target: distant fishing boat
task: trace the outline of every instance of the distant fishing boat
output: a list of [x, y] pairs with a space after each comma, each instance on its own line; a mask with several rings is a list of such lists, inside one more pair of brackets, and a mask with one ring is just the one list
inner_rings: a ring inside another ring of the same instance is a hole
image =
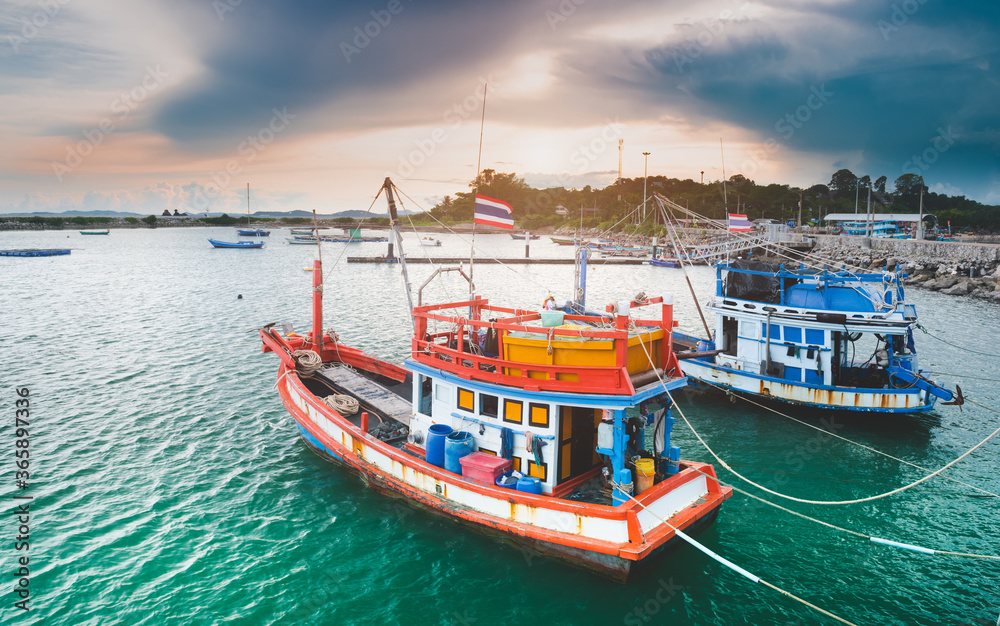
[[291, 237], [293, 238], [286, 238], [286, 243], [293, 245], [313, 245], [316, 243], [316, 239], [314, 238]]
[[[321, 260], [314, 261], [312, 331], [305, 335], [280, 334], [272, 323], [260, 330], [264, 350], [280, 357], [276, 388], [306, 444], [320, 456], [361, 475], [371, 488], [526, 547], [625, 582], [637, 566], [681, 540], [676, 531], [692, 532], [711, 524], [732, 489], [721, 486], [711, 465], [679, 460], [679, 449], [670, 443], [672, 391], [686, 384], [672, 348], [673, 307], [670, 295], [617, 305], [617, 314], [589, 314], [584, 307], [585, 281], [573, 306], [539, 312], [498, 307], [476, 294], [465, 301], [413, 306], [408, 280], [404, 279], [413, 322], [412, 353], [400, 367], [341, 343], [336, 334], [323, 331]], [[406, 269], [391, 180], [384, 185], [404, 278]], [[660, 319], [632, 319], [630, 309], [653, 305]], [[588, 251], [581, 249], [579, 276], [585, 277]], [[461, 267], [449, 267], [435, 273], [454, 271], [471, 283]]]
[[536, 240], [540, 238], [540, 235], [531, 235], [529, 236], [524, 233], [510, 233], [511, 238], [517, 240], [523, 240], [527, 239], [532, 240]]
[[[245, 241], [229, 242], [208, 238], [209, 242], [216, 248], [262, 248], [264, 244], [263, 241]], [[253, 233], [250, 228], [250, 189], [248, 182], [247, 187], [247, 207], [248, 229], [245, 230], [241, 229], [236, 230], [240, 236], [267, 236], [270, 234], [265, 231], [257, 231], [255, 228]]]
[[91, 230], [79, 231], [81, 235], [108, 235], [110, 232], [109, 228], [104, 230]]
[[295, 235], [314, 235], [314, 229], [311, 228], [307, 229], [298, 229], [294, 228], [290, 230], [290, 234]]
[[217, 240], [210, 238], [207, 240], [216, 248], [261, 248], [265, 245], [263, 241], [242, 241], [232, 242]]
[[441, 246], [441, 241], [433, 237], [428, 236], [424, 236], [419, 241], [420, 245], [434, 247]]
[[675, 268], [679, 268], [680, 264], [677, 259], [663, 258], [653, 258], [648, 261], [649, 265], [664, 267]]

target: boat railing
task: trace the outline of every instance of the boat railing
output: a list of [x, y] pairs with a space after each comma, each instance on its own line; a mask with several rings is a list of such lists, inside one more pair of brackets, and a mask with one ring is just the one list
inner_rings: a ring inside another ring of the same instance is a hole
[[[413, 311], [415, 332], [412, 344], [412, 356], [415, 361], [453, 372], [461, 377], [533, 390], [618, 394], [633, 394], [636, 390], [631, 378], [638, 372], [660, 367], [673, 377], [682, 375], [672, 348], [672, 328], [678, 325], [673, 321], [672, 304], [664, 304], [662, 297], [629, 304], [629, 308], [658, 304], [662, 305], [661, 319], [633, 319], [625, 312], [610, 319], [599, 316], [564, 314], [562, 326], [547, 326], [531, 324], [542, 320], [542, 314], [534, 311], [493, 306], [479, 296], [467, 301], [415, 307]], [[589, 341], [612, 342], [603, 355], [606, 361], [595, 365], [591, 354], [575, 351]], [[496, 332], [496, 351], [487, 355], [479, 345], [480, 333]], [[443, 324], [448, 326], [444, 331], [430, 330]]]

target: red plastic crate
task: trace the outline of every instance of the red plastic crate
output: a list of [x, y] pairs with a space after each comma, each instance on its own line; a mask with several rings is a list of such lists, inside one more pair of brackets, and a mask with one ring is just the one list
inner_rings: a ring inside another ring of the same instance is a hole
[[474, 452], [461, 458], [460, 462], [462, 466], [462, 476], [480, 483], [494, 486], [497, 478], [505, 472], [511, 470], [512, 460], [480, 452]]

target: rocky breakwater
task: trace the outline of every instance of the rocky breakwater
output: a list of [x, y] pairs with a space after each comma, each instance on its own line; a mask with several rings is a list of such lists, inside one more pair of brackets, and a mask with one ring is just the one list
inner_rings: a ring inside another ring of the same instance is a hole
[[992, 244], [881, 239], [837, 236], [819, 236], [814, 252], [839, 263], [875, 270], [892, 269], [898, 264], [901, 271], [907, 275], [903, 280], [904, 285], [937, 291], [949, 295], [964, 295], [1000, 303], [1000, 245]]

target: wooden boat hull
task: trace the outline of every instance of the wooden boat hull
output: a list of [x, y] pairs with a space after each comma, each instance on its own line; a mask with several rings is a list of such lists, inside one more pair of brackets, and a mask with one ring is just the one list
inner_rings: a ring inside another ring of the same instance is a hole
[[236, 242], [229, 242], [211, 239], [208, 241], [216, 248], [262, 248], [264, 244], [263, 242], [244, 241]]
[[689, 463], [681, 472], [638, 496], [646, 510], [628, 503], [615, 507], [576, 502], [481, 485], [431, 465], [369, 435], [362, 435], [359, 429], [318, 400], [284, 361], [279, 372], [278, 390], [285, 407], [295, 419], [302, 439], [318, 454], [361, 475], [368, 485], [383, 493], [402, 498], [413, 505], [456, 520], [485, 533], [502, 538], [528, 550], [551, 556], [625, 583], [638, 564], [668, 550], [678, 539], [672, 529], [657, 522], [649, 511], [663, 516], [675, 527], [690, 532], [713, 522], [723, 501], [731, 495], [731, 490], [718, 484], [710, 465]]

